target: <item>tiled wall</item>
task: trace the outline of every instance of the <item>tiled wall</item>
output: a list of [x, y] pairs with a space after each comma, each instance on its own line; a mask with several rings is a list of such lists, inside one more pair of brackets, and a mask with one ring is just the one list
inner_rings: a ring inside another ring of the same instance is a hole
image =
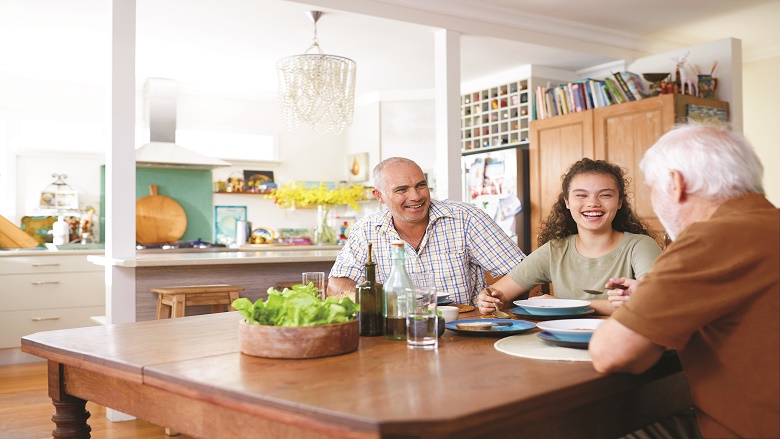
[[[212, 192], [212, 179], [210, 170], [151, 168], [136, 168], [136, 199], [150, 195], [149, 184], [158, 184], [158, 194], [172, 198], [181, 205], [187, 216], [187, 229], [180, 241], [192, 241], [200, 238], [205, 241], [213, 242], [213, 215]], [[105, 206], [105, 166], [101, 171], [101, 206]], [[100, 242], [105, 242], [105, 217], [102, 211], [100, 218], [101, 231]]]

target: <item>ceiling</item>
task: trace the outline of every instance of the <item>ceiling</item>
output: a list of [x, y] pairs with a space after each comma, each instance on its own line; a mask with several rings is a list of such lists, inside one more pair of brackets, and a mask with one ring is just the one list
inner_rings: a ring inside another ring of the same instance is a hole
[[[273, 95], [276, 89], [275, 61], [283, 57], [305, 52], [312, 43], [313, 26], [305, 11], [316, 9], [326, 11], [318, 23], [319, 42], [324, 52], [354, 59], [357, 64], [357, 95], [402, 90], [428, 90], [434, 86], [434, 34], [443, 27], [461, 33], [461, 74], [463, 82], [529, 64], [575, 71], [622, 59], [628, 59], [729, 37], [742, 39], [744, 61], [780, 55], [780, 36], [776, 23], [780, 16], [780, 2], [771, 0], [590, 0], [585, 8], [581, 0], [311, 0], [306, 3], [281, 0], [137, 0], [136, 75], [139, 85], [148, 77], [165, 77], [213, 93]], [[7, 76], [81, 83], [105, 83], [109, 61], [108, 2], [104, 0], [3, 0], [0, 4], [0, 40], [5, 42], [0, 77]]]

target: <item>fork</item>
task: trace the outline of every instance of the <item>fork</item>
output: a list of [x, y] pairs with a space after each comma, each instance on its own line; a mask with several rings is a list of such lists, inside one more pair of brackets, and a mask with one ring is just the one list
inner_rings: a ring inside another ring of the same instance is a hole
[[[495, 309], [492, 314], [494, 316], [497, 318], [508, 318], [509, 314], [499, 310], [498, 305], [497, 303], [494, 303]], [[486, 291], [492, 298], [493, 294], [492, 290], [488, 287], [486, 287]]]

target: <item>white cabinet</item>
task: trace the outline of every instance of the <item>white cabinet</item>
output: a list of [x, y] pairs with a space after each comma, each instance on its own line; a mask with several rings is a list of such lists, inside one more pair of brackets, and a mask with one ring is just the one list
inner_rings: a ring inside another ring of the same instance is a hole
[[39, 255], [0, 256], [0, 329], [0, 349], [9, 348], [19, 348], [21, 336], [37, 332], [95, 325], [90, 316], [105, 315], [105, 291], [104, 268], [87, 261], [87, 255], [100, 253], [79, 252], [77, 254], [43, 253]]
[[527, 144], [529, 140], [529, 133], [530, 123], [533, 117], [533, 91], [536, 86], [548, 83], [548, 79], [531, 76], [526, 78], [512, 81], [461, 95], [461, 144], [462, 152], [489, 148], [494, 149]]
[[461, 138], [463, 151], [492, 147], [514, 145], [527, 142], [531, 105], [528, 80], [520, 80], [463, 95], [461, 99]]

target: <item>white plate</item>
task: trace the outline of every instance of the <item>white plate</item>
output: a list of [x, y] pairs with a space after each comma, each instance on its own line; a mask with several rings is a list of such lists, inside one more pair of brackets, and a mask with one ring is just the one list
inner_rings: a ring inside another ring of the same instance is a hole
[[604, 323], [604, 319], [566, 319], [564, 320], [554, 320], [539, 322], [535, 325], [540, 329], [550, 333], [562, 340], [566, 341], [581, 342], [585, 342], [589, 341], [593, 333], [600, 325]]
[[439, 299], [450, 296], [450, 293], [444, 292], [437, 292], [437, 298]]
[[516, 300], [511, 302], [532, 314], [541, 315], [552, 315], [559, 314], [565, 310], [572, 311], [583, 310], [590, 306], [590, 302], [586, 300], [554, 299], [528, 299], [524, 300]]

